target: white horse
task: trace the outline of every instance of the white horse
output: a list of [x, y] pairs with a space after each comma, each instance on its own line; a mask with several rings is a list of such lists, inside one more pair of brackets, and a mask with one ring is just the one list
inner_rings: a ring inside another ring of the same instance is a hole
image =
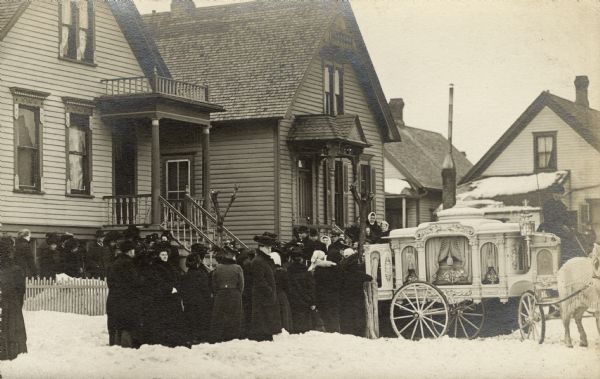
[[558, 271], [558, 289], [560, 299], [567, 299], [560, 303], [561, 311], [561, 316], [565, 330], [565, 344], [569, 347], [573, 347], [570, 335], [570, 321], [573, 317], [576, 323], [580, 336], [580, 346], [588, 346], [587, 336], [582, 324], [582, 316], [588, 309], [593, 312], [596, 319], [596, 325], [600, 334], [600, 245], [595, 244], [592, 252], [588, 258], [582, 257], [573, 258], [567, 261]]

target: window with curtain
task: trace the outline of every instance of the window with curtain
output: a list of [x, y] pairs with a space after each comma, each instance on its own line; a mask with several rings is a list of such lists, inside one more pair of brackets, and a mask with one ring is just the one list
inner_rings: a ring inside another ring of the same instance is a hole
[[535, 167], [536, 171], [553, 170], [557, 170], [557, 158], [556, 133], [540, 133], [534, 135]]
[[481, 264], [482, 284], [494, 284], [498, 283], [499, 266], [498, 265], [498, 251], [497, 247], [494, 243], [488, 242], [482, 245], [480, 250], [481, 254]]
[[60, 56], [66, 58], [80, 61], [93, 62], [93, 28], [94, 22], [93, 1], [89, 0], [63, 0], [60, 4], [61, 27], [60, 32]]
[[70, 121], [68, 131], [68, 169], [70, 185], [70, 190], [72, 194], [89, 194], [90, 187], [89, 152], [90, 140], [91, 138], [90, 133], [89, 116], [83, 114], [69, 113]]
[[41, 165], [40, 164], [40, 107], [18, 104], [18, 114], [16, 120], [16, 146], [17, 150], [16, 155], [16, 173], [18, 176], [18, 183], [19, 189], [32, 190], [40, 190]]
[[418, 279], [418, 254], [416, 248], [412, 246], [407, 246], [402, 250], [401, 255], [402, 271], [402, 276], [404, 283]]
[[449, 237], [433, 237], [427, 240], [425, 247], [427, 264], [428, 280], [438, 285], [461, 284], [471, 284], [471, 259], [470, 246], [466, 237], [460, 236], [451, 236]]

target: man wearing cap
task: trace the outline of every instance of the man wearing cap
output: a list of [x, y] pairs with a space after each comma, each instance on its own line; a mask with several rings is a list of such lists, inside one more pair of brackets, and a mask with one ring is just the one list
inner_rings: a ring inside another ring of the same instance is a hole
[[258, 244], [255, 256], [251, 263], [252, 281], [252, 323], [250, 333], [250, 338], [259, 341], [268, 341], [272, 340], [272, 336], [281, 332], [281, 323], [276, 291], [276, 286], [274, 276], [274, 264], [270, 257], [271, 247], [276, 244], [276, 240], [268, 235], [260, 235], [253, 238]]

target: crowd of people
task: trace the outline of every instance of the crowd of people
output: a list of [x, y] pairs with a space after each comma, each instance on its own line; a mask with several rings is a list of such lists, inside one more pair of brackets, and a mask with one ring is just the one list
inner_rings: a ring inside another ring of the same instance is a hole
[[[365, 304], [363, 283], [372, 279], [365, 271], [356, 251], [360, 228], [356, 226], [328, 235], [320, 235], [317, 230], [299, 227], [293, 240], [283, 244], [274, 233], [266, 232], [254, 237], [256, 249], [239, 249], [227, 240], [223, 247], [193, 244], [189, 256], [180, 256], [178, 247], [169, 232], [149, 234], [142, 239], [139, 229], [133, 226], [122, 232], [97, 230], [93, 242], [87, 243], [68, 233], [48, 233], [43, 247], [34, 256], [30, 231], [24, 228], [14, 239], [6, 234], [0, 237], [0, 275], [3, 326], [10, 331], [4, 334], [2, 359], [11, 359], [26, 351], [26, 335], [22, 312], [26, 277], [52, 278], [63, 273], [76, 278], [105, 278], [109, 289], [106, 306], [109, 344], [136, 348], [144, 344], [159, 344], [167, 346], [188, 346], [205, 342], [214, 343], [240, 338], [248, 338], [259, 341], [269, 340], [284, 329], [291, 333], [301, 333], [311, 330], [346, 333], [361, 336], [365, 333]], [[384, 221], [380, 227], [371, 213], [367, 227], [367, 243], [378, 243], [387, 231]]]
[[[361, 336], [365, 333], [365, 302], [362, 283], [373, 280], [365, 271], [351, 240], [347, 241], [343, 233], [334, 233], [330, 236], [320, 236], [317, 230], [300, 227], [296, 238], [286, 243], [277, 240], [277, 235], [267, 232], [254, 237], [256, 249], [237, 249], [232, 243], [225, 243], [223, 247], [210, 247], [200, 244], [192, 245], [190, 254], [184, 258], [186, 270], [181, 269], [179, 255], [167, 239], [163, 240], [156, 236], [144, 239], [126, 236], [119, 240], [114, 261], [109, 264], [107, 279], [109, 291], [107, 302], [108, 327], [111, 345], [137, 347], [143, 344], [161, 344], [167, 346], [186, 346], [206, 342], [213, 343], [242, 338], [264, 341], [270, 340], [284, 329], [291, 333], [302, 333], [312, 330], [346, 333]], [[204, 264], [210, 251], [218, 264], [212, 271]]]

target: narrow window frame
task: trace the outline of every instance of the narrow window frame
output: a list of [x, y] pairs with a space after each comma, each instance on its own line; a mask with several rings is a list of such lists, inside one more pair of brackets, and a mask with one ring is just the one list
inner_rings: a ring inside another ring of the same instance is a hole
[[[58, 11], [59, 15], [58, 28], [59, 41], [58, 48], [58, 58], [62, 60], [94, 66], [95, 40], [95, 12], [93, 0], [63, 0], [58, 3]], [[79, 4], [86, 3], [87, 17], [83, 23], [81, 17]], [[69, 12], [68, 22], [66, 22], [65, 12]], [[82, 42], [85, 42], [85, 48], [81, 50]], [[85, 35], [85, 41], [81, 40], [83, 32]], [[64, 32], [66, 26], [69, 32]], [[69, 7], [64, 5], [69, 3]]]
[[[557, 135], [557, 131], [551, 131], [549, 132], [533, 132], [533, 150], [534, 168], [534, 172], [549, 172], [556, 171], [558, 167], [558, 156]], [[549, 161], [547, 165], [543, 167], [540, 166], [540, 147], [539, 142], [541, 138], [547, 138], [550, 137], [552, 141], [552, 149], [550, 153]]]
[[[14, 151], [13, 172], [14, 176], [13, 191], [17, 192], [37, 194], [43, 194], [44, 189], [43, 164], [43, 132], [45, 120], [44, 105], [44, 100], [51, 94], [19, 87], [10, 87], [9, 89], [13, 97], [13, 119]], [[19, 122], [21, 109], [26, 109], [34, 112], [36, 146], [34, 147], [21, 145], [19, 139]], [[20, 177], [20, 156], [19, 152], [24, 149], [36, 149], [35, 159], [32, 163], [35, 168], [32, 174], [34, 176], [33, 185], [25, 185]]]
[[323, 114], [334, 116], [343, 114], [344, 110], [344, 67], [340, 64], [324, 61], [322, 66], [323, 82]]
[[[94, 193], [93, 188], [93, 124], [94, 126], [93, 114], [94, 106], [92, 101], [68, 97], [62, 97], [65, 109], [65, 181], [66, 185], [65, 196], [84, 197], [93, 197]], [[70, 159], [71, 155], [81, 155], [85, 157], [82, 164], [83, 178], [83, 189], [79, 188], [74, 188], [71, 175]], [[76, 128], [84, 131], [85, 154], [81, 154], [77, 151], [72, 149], [70, 142], [70, 132]], [[73, 120], [79, 118], [84, 122], [81, 124], [75, 124]]]

